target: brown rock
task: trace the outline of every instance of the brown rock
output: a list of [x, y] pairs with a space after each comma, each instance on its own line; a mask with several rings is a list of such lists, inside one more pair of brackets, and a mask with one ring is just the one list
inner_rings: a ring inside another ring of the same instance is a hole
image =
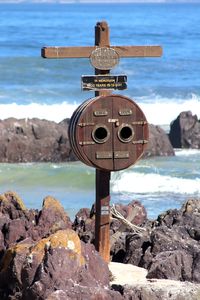
[[12, 192], [7, 192], [0, 196], [0, 228], [1, 232], [0, 247], [0, 256], [3, 255], [3, 249], [8, 248], [13, 244], [21, 241], [29, 237], [33, 240], [37, 241], [38, 239], [49, 236], [50, 234], [62, 229], [71, 228], [71, 222], [60, 203], [55, 199], [49, 196], [44, 199], [43, 204], [43, 209], [39, 212], [36, 210], [27, 210], [24, 205], [22, 200], [16, 193]]
[[80, 275], [79, 280], [81, 285], [86, 286], [99, 286], [104, 287], [109, 285], [109, 271], [107, 263], [103, 260], [92, 244], [86, 244], [82, 242], [82, 253], [84, 257], [88, 272], [83, 271]]
[[24, 217], [26, 214], [26, 208], [21, 198], [14, 192], [9, 191], [1, 195], [0, 196], [0, 212], [1, 212], [8, 215], [11, 220], [16, 219], [22, 217]]
[[4, 246], [8, 248], [12, 244], [19, 242], [24, 239], [28, 236], [27, 232], [28, 226], [29, 221], [32, 222], [32, 219], [30, 219], [31, 213], [26, 209], [24, 204], [22, 200], [16, 193], [12, 192], [7, 192], [1, 195], [0, 196], [0, 224], [1, 234], [3, 234], [4, 242]]
[[27, 242], [20, 243], [18, 244], [13, 246], [7, 250], [1, 262], [0, 269], [0, 289], [4, 289], [7, 299], [9, 294], [13, 295], [15, 294], [22, 289], [22, 284], [21, 275], [22, 267], [23, 263], [27, 256], [29, 252], [29, 249], [31, 246], [30, 240], [27, 240]]
[[187, 281], [191, 281], [192, 279], [192, 273], [193, 257], [186, 252], [181, 250], [177, 250], [173, 251], [168, 251], [162, 252], [157, 254], [153, 260], [147, 276], [147, 278], [174, 279], [174, 280]]
[[[84, 264], [84, 258], [81, 252], [81, 244], [79, 239], [75, 232], [69, 229], [59, 231], [52, 235], [47, 238], [41, 240], [34, 245], [30, 250], [28, 255], [24, 261], [22, 275], [24, 285], [23, 289], [25, 295], [33, 294], [36, 298], [38, 293], [43, 294], [48, 294], [48, 291], [52, 289], [52, 282], [58, 280], [62, 286], [71, 277], [75, 273], [76, 274], [78, 268]], [[29, 286], [33, 286], [31, 292], [29, 290]], [[40, 292], [41, 286], [43, 291], [44, 292]], [[45, 268], [46, 272], [41, 272]], [[38, 283], [39, 279], [42, 282]], [[63, 267], [66, 266], [67, 270]]]
[[39, 213], [36, 229], [40, 237], [44, 237], [49, 235], [50, 234], [62, 229], [71, 228], [71, 222], [64, 209], [61, 205], [59, 201], [52, 197], [48, 196], [44, 198], [42, 210]]
[[[118, 262], [122, 262], [124, 261], [124, 257], [127, 256], [126, 241], [127, 236], [132, 230], [131, 228], [120, 221], [115, 219], [114, 218], [111, 222], [111, 236], [110, 240], [111, 250], [112, 261]], [[127, 205], [117, 204], [115, 206], [116, 210], [127, 220], [131, 223], [135, 225], [139, 226], [145, 223], [147, 219], [147, 215], [146, 211], [144, 207], [140, 202], [136, 201], [133, 201]]]
[[200, 217], [199, 200], [195, 199], [189, 199], [180, 210], [170, 210], [160, 215], [156, 221], [148, 224], [147, 231], [143, 234], [136, 234], [130, 233], [126, 235], [125, 240], [124, 256], [122, 262], [135, 264], [135, 265], [146, 268], [149, 272], [147, 277], [152, 278], [165, 278], [186, 281], [194, 281], [200, 283], [199, 269], [200, 263], [199, 252], [200, 230]]
[[2, 231], [0, 231], [0, 262], [5, 251], [6, 247], [5, 248], [4, 237]]
[[90, 210], [87, 208], [83, 208], [79, 210], [75, 217], [74, 223], [73, 224], [73, 228], [78, 234], [81, 240], [85, 242], [86, 243], [94, 243], [95, 225], [95, 215], [93, 210], [94, 208], [93, 206], [91, 210]]
[[191, 283], [186, 282], [182, 283], [177, 281], [169, 282], [166, 280], [161, 281], [152, 280], [152, 282], [147, 282], [144, 284], [137, 284], [131, 287], [130, 286], [126, 286], [121, 288], [123, 292], [123, 299], [127, 300], [131, 299], [132, 300], [188, 300], [199, 300], [200, 292], [200, 291], [199, 287]]
[[18, 120], [14, 118], [10, 118], [3, 121], [0, 119], [0, 162], [14, 162], [49, 161], [59, 162], [60, 161], [66, 161], [70, 159], [70, 150], [68, 138], [67, 127], [67, 122], [65, 122], [58, 124], [54, 122], [45, 120], [33, 119], [22, 119]]
[[4, 226], [4, 234], [5, 242], [8, 247], [15, 243], [25, 239], [26, 237], [26, 232], [25, 223], [23, 219], [14, 219], [16, 220], [12, 220], [11, 222]]
[[150, 124], [149, 127], [149, 141], [147, 145], [147, 147], [144, 153], [143, 158], [154, 156], [174, 156], [175, 154], [174, 150], [172, 146], [168, 136], [165, 132], [161, 127]]
[[200, 123], [197, 117], [197, 115], [192, 115], [191, 111], [184, 111], [186, 112], [181, 112], [177, 119], [172, 122], [170, 126], [169, 138], [174, 148], [187, 148], [200, 149]]
[[[137, 225], [141, 225], [145, 223], [147, 220], [147, 213], [145, 207], [138, 201], [133, 200], [132, 202], [131, 202], [127, 205], [120, 204], [116, 204], [115, 207], [120, 214], [124, 216], [123, 217], [129, 221], [133, 224]], [[120, 224], [121, 226], [121, 223]], [[112, 227], [112, 224], [111, 225]]]
[[95, 300], [120, 300], [125, 299], [118, 292], [107, 289], [108, 290], [101, 288], [93, 288], [95, 287], [90, 288], [81, 286], [76, 286], [66, 291], [60, 290], [54, 292], [50, 295], [48, 297], [46, 300]]
[[[123, 261], [125, 263], [129, 263], [138, 266], [142, 266], [146, 268], [148, 267], [147, 262], [152, 261], [152, 256], [151, 254], [149, 259], [149, 256], [147, 261], [147, 258], [148, 252], [146, 251], [149, 246], [151, 245], [150, 242], [149, 236], [145, 234], [141, 235], [129, 233], [129, 234], [126, 235], [125, 242], [125, 253]], [[143, 256], [145, 252], [146, 258], [146, 263], [143, 262], [144, 258]]]
[[[45, 120], [35, 119], [20, 119], [10, 118], [5, 120], [0, 120], [0, 162], [30, 162], [34, 161], [41, 162], [45, 162], [49, 161], [54, 162], [68, 161], [77, 159], [70, 146], [68, 136], [68, 129], [69, 119], [64, 120], [58, 124], [54, 122]], [[157, 156], [175, 155], [166, 133], [158, 126], [150, 125], [150, 139], [144, 157], [159, 155]]]
[[93, 245], [89, 244], [86, 245], [81, 242], [77, 234], [71, 229], [58, 231], [47, 238], [41, 240], [34, 244], [32, 241], [28, 240], [11, 247], [6, 251], [0, 267], [0, 289], [5, 291], [2, 299], [7, 299], [12, 296], [15, 299], [27, 299], [31, 300], [40, 299], [42, 300], [55, 296], [55, 290], [57, 296], [60, 294], [73, 299], [85, 299], [80, 297], [81, 292], [89, 299], [121, 299], [119, 293], [109, 290], [109, 271], [107, 263], [104, 262], [100, 256], [95, 250]]

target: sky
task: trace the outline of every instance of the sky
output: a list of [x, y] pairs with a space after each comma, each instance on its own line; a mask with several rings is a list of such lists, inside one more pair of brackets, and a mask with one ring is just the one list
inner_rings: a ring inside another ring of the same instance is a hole
[[100, 2], [105, 2], [109, 3], [114, 2], [148, 2], [166, 2], [175, 3], [179, 2], [194, 3], [192, 2], [200, 3], [200, 0], [0, 0], [0, 3], [38, 3], [47, 3], [45, 2], [54, 3], [67, 3], [80, 2], [82, 3], [87, 2], [91, 2], [95, 3]]

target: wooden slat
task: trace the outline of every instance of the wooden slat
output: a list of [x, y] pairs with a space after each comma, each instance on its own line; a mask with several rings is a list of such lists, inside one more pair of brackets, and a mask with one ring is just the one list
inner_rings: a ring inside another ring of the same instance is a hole
[[[86, 47], [88, 46], [84, 47], [46, 47], [42, 48], [42, 53], [41, 53], [43, 58], [89, 58], [91, 54], [91, 52], [97, 47], [92, 46]], [[162, 47], [158, 46], [111, 46], [111, 48], [115, 49], [117, 53], [118, 53], [120, 57], [158, 57], [162, 56]]]
[[96, 48], [93, 46], [89, 47], [46, 47], [42, 48], [42, 50], [41, 54], [43, 58], [85, 58], [90, 57], [91, 52]]
[[160, 46], [112, 46], [112, 48], [116, 50], [120, 57], [158, 57], [162, 56], [162, 47]]

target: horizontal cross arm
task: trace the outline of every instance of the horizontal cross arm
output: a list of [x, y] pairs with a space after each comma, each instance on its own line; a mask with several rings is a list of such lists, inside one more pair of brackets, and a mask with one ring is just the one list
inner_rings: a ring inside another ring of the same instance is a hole
[[[84, 46], [86, 47], [46, 47], [42, 48], [42, 52], [41, 54], [43, 58], [89, 58], [93, 50], [94, 50], [98, 47], [92, 46], [88, 46], [90, 47]], [[119, 57], [158, 57], [162, 56], [162, 47], [158, 46], [110, 46], [118, 53]]]
[[96, 47], [93, 46], [89, 47], [43, 47], [42, 50], [41, 54], [43, 58], [85, 58], [90, 57], [91, 53], [95, 48]]
[[112, 48], [118, 53], [120, 57], [158, 57], [162, 56], [162, 47], [160, 46], [113, 46]]

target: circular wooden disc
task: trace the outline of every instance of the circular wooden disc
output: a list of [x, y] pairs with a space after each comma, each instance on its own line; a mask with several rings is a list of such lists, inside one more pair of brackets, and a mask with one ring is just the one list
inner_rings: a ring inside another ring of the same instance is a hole
[[80, 160], [93, 167], [109, 171], [115, 171], [124, 169], [134, 164], [142, 155], [146, 146], [148, 139], [148, 126], [146, 118], [139, 106], [132, 100], [126, 97], [119, 95], [111, 95], [107, 96], [100, 96], [89, 100], [83, 103], [76, 111], [72, 118], [70, 128], [69, 137], [73, 149]]

